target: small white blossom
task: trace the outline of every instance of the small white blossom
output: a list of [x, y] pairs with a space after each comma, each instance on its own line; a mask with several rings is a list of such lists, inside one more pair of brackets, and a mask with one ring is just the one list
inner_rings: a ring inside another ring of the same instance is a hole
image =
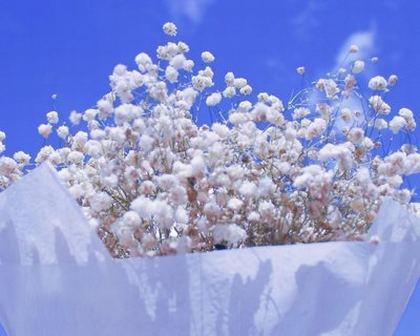
[[373, 126], [378, 129], [380, 129], [378, 130], [384, 129], [388, 127], [388, 125], [387, 121], [382, 118], [379, 118], [375, 120]]
[[360, 73], [364, 70], [365, 66], [365, 65], [364, 61], [360, 60], [356, 60], [353, 65], [352, 72], [356, 74]]
[[57, 135], [62, 139], [66, 139], [69, 134], [69, 128], [66, 126], [60, 126], [57, 130]]
[[372, 63], [375, 64], [379, 62], [379, 58], [375, 56], [376, 57], [372, 57], [371, 60]]
[[191, 60], [186, 60], [183, 65], [183, 69], [188, 72], [191, 72], [194, 66], [194, 62]]
[[218, 92], [217, 92], [210, 94], [206, 99], [206, 105], [209, 106], [214, 106], [218, 105], [221, 101], [222, 99], [222, 95]]
[[94, 120], [97, 114], [98, 114], [98, 110], [96, 109], [86, 109], [83, 115], [83, 120], [88, 121], [88, 122]]
[[229, 128], [227, 126], [220, 123], [213, 123], [212, 128], [212, 129], [219, 137], [224, 138], [228, 137], [230, 132]]
[[48, 138], [52, 131], [52, 125], [48, 124], [42, 124], [38, 126], [38, 132], [41, 136], [45, 138], [45, 139]]
[[77, 164], [83, 163], [82, 162], [84, 158], [84, 154], [78, 151], [71, 151], [67, 157], [67, 161], [70, 163]]
[[375, 90], [385, 90], [387, 87], [388, 83], [386, 79], [384, 77], [380, 76], [376, 76], [372, 78], [369, 81], [368, 85], [370, 89]]
[[2, 156], [4, 157], [0, 157], [0, 176], [7, 176], [13, 173], [17, 168], [17, 163], [12, 159], [8, 157]]
[[244, 202], [237, 198], [231, 198], [228, 203], [227, 205], [228, 207], [229, 208], [236, 211], [240, 209], [242, 207], [243, 203]]
[[327, 124], [325, 120], [320, 118], [316, 118], [307, 128], [305, 136], [307, 140], [312, 140], [317, 137], [318, 137], [326, 130]]
[[383, 100], [381, 96], [376, 95], [369, 98], [369, 102], [377, 113], [386, 115], [390, 113], [391, 111], [391, 107], [384, 101]]
[[237, 225], [235, 224], [216, 224], [213, 230], [213, 234], [214, 240], [217, 243], [228, 242], [226, 243], [233, 244], [238, 244], [238, 243], [246, 238], [246, 231]]
[[152, 65], [152, 61], [149, 55], [145, 53], [141, 52], [143, 53], [139, 53], [135, 58], [135, 61], [137, 64], [140, 71], [144, 73], [150, 69]]
[[59, 119], [58, 114], [56, 111], [51, 111], [46, 114], [46, 115], [48, 123], [53, 124], [54, 124], [58, 123]]
[[250, 95], [252, 92], [252, 87], [250, 85], [246, 85], [240, 89], [240, 93], [243, 95]]
[[186, 60], [185, 56], [182, 54], [178, 54], [171, 59], [169, 63], [170, 65], [171, 66], [177, 70], [184, 68]]
[[300, 107], [295, 109], [294, 108], [293, 115], [293, 119], [301, 119], [305, 117], [309, 114], [310, 114], [310, 110], [308, 108], [304, 107]]
[[19, 152], [14, 153], [13, 157], [16, 162], [20, 164], [26, 165], [30, 162], [31, 156], [22, 151], [17, 151]]
[[399, 116], [394, 116], [392, 120], [389, 123], [389, 128], [394, 134], [398, 133], [401, 129], [405, 127], [407, 124], [406, 120], [403, 117]]
[[100, 212], [105, 210], [110, 207], [111, 207], [113, 200], [107, 193], [103, 192], [101, 192], [94, 194], [90, 199], [90, 205], [93, 211], [96, 212]]
[[167, 80], [171, 83], [173, 83], [177, 82], [178, 78], [178, 72], [174, 67], [170, 66], [168, 66], [167, 68], [166, 66], [165, 76]]
[[223, 96], [227, 98], [231, 98], [235, 96], [236, 94], [236, 88], [232, 86], [228, 86], [228, 88], [227, 86], [223, 92]]
[[184, 42], [181, 41], [177, 43], [178, 51], [181, 53], [187, 53], [190, 49], [188, 45]]
[[139, 215], [134, 211], [128, 211], [123, 215], [122, 220], [122, 225], [132, 230], [140, 226], [141, 224], [141, 219]]
[[348, 139], [354, 144], [357, 145], [361, 144], [364, 138], [364, 130], [360, 128], [356, 127], [350, 130], [347, 135]]
[[196, 155], [191, 161], [191, 175], [194, 177], [202, 177], [205, 173], [206, 169], [206, 165], [204, 160], [202, 156], [200, 155]]
[[235, 78], [233, 81], [233, 86], [237, 88], [237, 89], [241, 89], [246, 86], [248, 82], [247, 81], [245, 78]]
[[54, 149], [50, 146], [45, 146], [41, 148], [41, 149], [38, 153], [35, 159], [36, 164], [37, 163], [41, 163], [49, 159], [50, 156], [54, 153]]
[[401, 108], [398, 113], [400, 116], [407, 120], [409, 120], [413, 118], [413, 113], [410, 109], [406, 108]]
[[324, 91], [328, 99], [329, 98], [335, 98], [337, 93], [341, 92], [340, 91], [338, 87], [336, 82], [332, 79], [320, 79], [316, 84], [316, 88], [322, 91]]
[[244, 181], [246, 182], [243, 182], [239, 189], [239, 193], [245, 198], [251, 198], [256, 196], [257, 194], [257, 186], [253, 183], [248, 181]]
[[260, 201], [258, 208], [258, 212], [261, 217], [261, 219], [265, 221], [269, 221], [272, 219], [275, 212], [275, 208], [271, 200], [262, 200], [264, 201]]
[[201, 59], [202, 59], [204, 63], [212, 63], [215, 59], [215, 58], [212, 53], [209, 52], [209, 51], [205, 51], [201, 53]]
[[101, 119], [105, 119], [109, 117], [112, 114], [113, 110], [113, 106], [112, 102], [107, 99], [102, 99], [97, 102], [97, 107], [99, 111], [99, 118]]
[[305, 67], [301, 66], [297, 68], [296, 67], [296, 72], [300, 75], [304, 75], [305, 73]]
[[355, 53], [359, 52], [359, 47], [357, 45], [353, 44], [354, 45], [351, 45], [349, 49], [349, 53]]
[[75, 112], [77, 111], [72, 111], [69, 118], [70, 122], [74, 125], [78, 125], [79, 124], [82, 117], [82, 114], [80, 113]]
[[226, 73], [226, 74], [224, 78], [226, 85], [231, 86], [233, 85], [235, 77], [233, 73], [234, 72], [230, 72]]
[[398, 76], [394, 74], [392, 75], [390, 75], [388, 79], [388, 84], [389, 86], [393, 86], [397, 83], [398, 79]]
[[177, 28], [175, 24], [171, 22], [168, 22], [163, 25], [163, 30], [166, 35], [171, 36], [176, 36], [177, 34]]

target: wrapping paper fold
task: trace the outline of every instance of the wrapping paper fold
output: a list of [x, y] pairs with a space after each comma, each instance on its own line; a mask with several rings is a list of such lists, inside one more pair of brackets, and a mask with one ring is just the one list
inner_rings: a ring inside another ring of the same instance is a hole
[[10, 336], [123, 335], [297, 335], [392, 335], [414, 288], [420, 272], [420, 219], [408, 213], [405, 208], [388, 199], [384, 204], [369, 234], [380, 237], [378, 245], [367, 242], [334, 242], [315, 244], [252, 248], [169, 257], [117, 260], [111, 258], [83, 216], [78, 206], [61, 184], [52, 168], [44, 164], [0, 194], [0, 322]]

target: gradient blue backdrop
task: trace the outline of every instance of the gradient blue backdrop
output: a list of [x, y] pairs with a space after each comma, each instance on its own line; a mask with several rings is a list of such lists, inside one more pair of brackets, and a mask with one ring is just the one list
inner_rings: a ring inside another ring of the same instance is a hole
[[[295, 73], [296, 66], [305, 65], [309, 79], [314, 79], [335, 67], [341, 48], [352, 41], [363, 44], [363, 53], [367, 56], [379, 55], [380, 62], [372, 73], [398, 74], [400, 81], [388, 100], [397, 108], [406, 106], [420, 112], [419, 90], [420, 86], [420, 20], [420, 2], [413, 0], [344, 1], [336, 0], [266, 0], [142, 0], [46, 0], [42, 1], [0, 0], [0, 129], [7, 132], [7, 154], [23, 149], [31, 153], [43, 145], [43, 141], [37, 134], [36, 126], [45, 120], [45, 111], [55, 108], [65, 117], [73, 109], [82, 111], [93, 105], [108, 89], [108, 76], [117, 62], [132, 65], [134, 56], [140, 51], [146, 51], [153, 55], [157, 44], [165, 40], [159, 27], [168, 20], [176, 22], [180, 31], [179, 38], [190, 44], [195, 60], [202, 50], [211, 50], [216, 56], [215, 66], [216, 76], [220, 80], [225, 72], [231, 70], [236, 74], [248, 78], [255, 91], [270, 91], [287, 101], [293, 89], [300, 88], [300, 79]], [[396, 335], [420, 335], [420, 287], [412, 299]], [[419, 179], [415, 176], [411, 181], [411, 186], [419, 186]], [[51, 94], [58, 94], [58, 98], [54, 103]], [[207, 120], [205, 114], [200, 120]]]

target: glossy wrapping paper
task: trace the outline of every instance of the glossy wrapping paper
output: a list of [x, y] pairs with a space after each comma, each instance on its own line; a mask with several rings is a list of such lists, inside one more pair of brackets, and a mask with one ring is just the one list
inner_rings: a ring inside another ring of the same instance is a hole
[[405, 308], [419, 276], [420, 266], [420, 219], [408, 213], [405, 208], [389, 200], [385, 201], [377, 218], [369, 233], [373, 242], [336, 242], [251, 248], [167, 257], [141, 258], [115, 260], [110, 257], [101, 242], [83, 216], [80, 208], [61, 184], [53, 168], [46, 164], [41, 166], [0, 194], [0, 323], [10, 336], [158, 335], [360, 335], [392, 335]]

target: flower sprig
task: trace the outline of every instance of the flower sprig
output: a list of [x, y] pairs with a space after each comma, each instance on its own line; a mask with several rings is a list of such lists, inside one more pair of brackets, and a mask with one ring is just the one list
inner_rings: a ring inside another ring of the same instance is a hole
[[[420, 172], [420, 157], [415, 146], [408, 144], [384, 155], [380, 155], [381, 139], [392, 134], [413, 132], [416, 126], [412, 110], [402, 107], [394, 117], [384, 95], [398, 82], [396, 74], [389, 77], [375, 76], [368, 81], [369, 97], [365, 99], [358, 84], [366, 65], [364, 60], [355, 60], [349, 66], [316, 81], [304, 88], [285, 104], [275, 95], [263, 92], [256, 95], [256, 100], [251, 99], [253, 90], [246, 79], [227, 72], [223, 90], [216, 90], [211, 65], [216, 59], [208, 50], [201, 54], [201, 65], [188, 58], [189, 46], [183, 42], [169, 42], [158, 47], [155, 60], [144, 52], [134, 57], [138, 68], [131, 70], [120, 63], [109, 77], [111, 91], [102, 97], [95, 106], [82, 112], [71, 112], [69, 123], [60, 125], [57, 111], [48, 112], [46, 123], [39, 126], [39, 134], [47, 139], [54, 131], [64, 144], [56, 148], [49, 145], [42, 147], [34, 159], [35, 165], [47, 161], [56, 167], [60, 176], [112, 254], [117, 257], [164, 255], [226, 248], [293, 243], [305, 243], [332, 240], [360, 240], [374, 219], [384, 197], [391, 197], [404, 204], [409, 203], [413, 191], [401, 188], [404, 176]], [[13, 157], [1, 156], [0, 161], [0, 190], [19, 179], [31, 163], [29, 155], [19, 151]], [[198, 125], [193, 115], [206, 109], [216, 109], [222, 117], [209, 125]], [[172, 38], [178, 33], [174, 23], [165, 23], [163, 31]], [[5, 134], [0, 131], [0, 152], [4, 151]], [[297, 74], [305, 76], [305, 67], [298, 67]], [[352, 46], [348, 53], [357, 53], [357, 46]]]

